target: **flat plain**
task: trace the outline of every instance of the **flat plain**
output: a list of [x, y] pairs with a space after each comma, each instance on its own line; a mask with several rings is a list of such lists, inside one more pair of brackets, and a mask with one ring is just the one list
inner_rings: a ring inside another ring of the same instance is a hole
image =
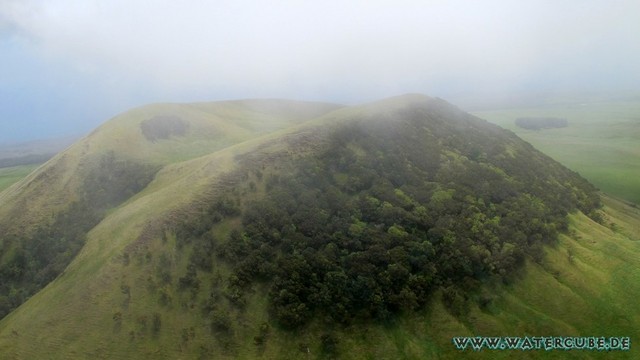
[[21, 165], [12, 167], [0, 168], [0, 192], [7, 188], [16, 182], [27, 176], [28, 174], [42, 164], [31, 164], [29, 165]]
[[[580, 174], [607, 194], [640, 205], [640, 100], [559, 104], [532, 107], [510, 108], [486, 111], [471, 112], [477, 116], [512, 131], [541, 151]], [[524, 129], [515, 125], [515, 120], [521, 117], [555, 117], [568, 119], [568, 127], [537, 130]]]

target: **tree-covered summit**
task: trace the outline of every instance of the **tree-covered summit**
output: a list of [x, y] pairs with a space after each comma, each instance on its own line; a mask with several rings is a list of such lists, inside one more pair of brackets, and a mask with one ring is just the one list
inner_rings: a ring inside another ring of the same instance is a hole
[[[287, 329], [302, 326], [315, 317], [341, 323], [365, 319], [388, 319], [398, 312], [415, 310], [427, 303], [434, 289], [444, 289], [452, 312], [463, 312], [460, 300], [469, 284], [477, 284], [489, 278], [508, 280], [527, 258], [542, 259], [542, 245], [554, 243], [559, 232], [567, 231], [567, 213], [578, 209], [592, 215], [600, 205], [596, 189], [579, 176], [534, 149], [511, 133], [467, 114], [439, 99], [408, 96], [364, 107], [339, 120], [330, 128], [308, 129], [299, 133], [298, 138], [313, 134], [317, 146], [313, 151], [291, 156], [247, 155], [237, 180], [223, 194], [212, 198], [203, 215], [189, 219], [178, 227], [178, 241], [196, 247], [191, 260], [194, 269], [209, 271], [220, 259], [232, 267], [229, 290], [235, 303], [243, 304], [243, 294], [255, 284], [268, 285], [271, 317]], [[221, 239], [218, 228], [226, 228], [233, 224], [233, 230]]]

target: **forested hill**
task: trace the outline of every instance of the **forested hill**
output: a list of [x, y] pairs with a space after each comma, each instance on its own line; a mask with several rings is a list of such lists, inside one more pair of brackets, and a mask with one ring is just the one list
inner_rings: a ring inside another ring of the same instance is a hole
[[242, 157], [237, 181], [209, 200], [201, 215], [187, 219], [177, 225], [177, 246], [194, 246], [186, 272], [176, 286], [198, 291], [197, 271], [209, 272], [219, 262], [225, 262], [232, 270], [229, 280], [232, 302], [240, 307], [244, 302], [243, 295], [256, 283], [268, 285], [272, 319], [285, 328], [301, 327], [316, 317], [341, 323], [357, 320], [386, 320], [401, 311], [412, 311], [425, 305], [434, 289], [444, 288], [453, 312], [460, 313], [463, 292], [489, 278], [510, 279], [526, 258], [541, 259], [543, 245], [555, 243], [559, 232], [568, 230], [567, 213], [578, 210], [596, 217], [600, 201], [595, 188], [579, 176], [534, 149], [511, 133], [464, 113], [442, 100], [408, 96], [362, 107], [328, 128], [306, 128], [287, 142], [290, 150], [303, 140], [314, 149], [289, 156], [266, 155], [250, 153]]
[[[569, 228], [568, 213], [578, 210], [601, 222], [600, 199], [594, 186], [509, 132], [464, 112], [445, 101], [418, 95], [407, 95], [358, 106], [344, 107], [321, 104], [267, 101], [246, 103], [233, 102], [183, 107], [155, 107], [107, 122], [100, 130], [12, 189], [12, 206], [23, 206], [45, 192], [41, 184], [29, 185], [29, 181], [53, 181], [51, 189], [62, 188], [78, 201], [62, 206], [57, 196], [41, 211], [31, 208], [27, 221], [48, 220], [34, 230], [3, 239], [2, 269], [5, 310], [27, 298], [11, 299], [23, 284], [33, 292], [54, 278], [50, 284], [0, 323], [0, 350], [37, 357], [37, 351], [25, 348], [28, 338], [46, 338], [56, 355], [98, 353], [110, 358], [155, 354], [161, 357], [276, 356], [286, 351], [290, 334], [305, 334], [330, 358], [337, 344], [331, 329], [396, 323], [403, 315], [422, 312], [439, 293], [451, 315], [463, 317], [473, 294], [489, 283], [514, 283], [526, 261], [543, 262], [545, 245], [552, 244]], [[35, 249], [54, 249], [54, 262], [20, 244], [36, 244]], [[13, 331], [25, 341], [13, 344]], [[65, 173], [63, 164], [79, 164]], [[123, 152], [123, 148], [136, 149], [135, 155]], [[213, 141], [202, 133], [217, 134]], [[56, 204], [65, 210], [55, 215]], [[127, 143], [109, 139], [135, 139]], [[55, 183], [64, 178], [67, 185]]]

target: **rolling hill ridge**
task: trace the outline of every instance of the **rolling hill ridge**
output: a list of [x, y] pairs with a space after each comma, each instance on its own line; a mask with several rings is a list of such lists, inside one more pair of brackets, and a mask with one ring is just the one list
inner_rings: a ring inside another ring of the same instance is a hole
[[[0, 224], [3, 228], [0, 266], [3, 285], [0, 304], [8, 311], [27, 301], [0, 321], [0, 351], [15, 359], [47, 355], [65, 359], [92, 356], [110, 358], [242, 357], [295, 358], [302, 356], [333, 358], [460, 356], [446, 341], [445, 336], [510, 334], [573, 335], [599, 330], [578, 317], [573, 319], [543, 306], [546, 300], [561, 308], [580, 297], [575, 309], [591, 309], [599, 320], [608, 316], [601, 306], [609, 295], [616, 315], [633, 308], [628, 295], [594, 293], [583, 281], [591, 276], [588, 258], [601, 260], [600, 282], [622, 268], [636, 269], [636, 261], [624, 254], [638, 253], [635, 210], [605, 198], [604, 207], [594, 186], [505, 130], [469, 115], [442, 100], [418, 95], [407, 95], [358, 106], [348, 106], [268, 100], [143, 107], [115, 118], [17, 184], [0, 194]], [[604, 337], [632, 330], [635, 321], [614, 320], [611, 329], [600, 328]], [[620, 261], [610, 264], [601, 253], [611, 254]], [[40, 349], [29, 345], [37, 338], [44, 343]], [[559, 288], [561, 297], [544, 299]], [[481, 356], [509, 356], [493, 352]]]
[[[170, 163], [197, 157], [243, 141], [259, 134], [286, 127], [340, 106], [317, 103], [249, 100], [228, 102], [217, 104], [160, 104], [138, 108], [111, 120], [44, 165], [24, 180], [1, 193], [0, 226], [4, 235], [1, 245], [0, 270], [5, 280], [0, 287], [5, 296], [0, 303], [0, 315], [4, 314], [61, 273], [84, 243], [86, 233], [102, 219], [106, 211], [121, 203], [145, 187], [159, 169]], [[244, 119], [244, 122], [223, 120], [229, 114]]]

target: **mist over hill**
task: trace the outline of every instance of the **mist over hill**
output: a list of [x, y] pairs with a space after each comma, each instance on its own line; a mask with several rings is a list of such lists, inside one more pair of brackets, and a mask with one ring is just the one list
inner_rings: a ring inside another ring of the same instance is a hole
[[[177, 225], [176, 240], [178, 247], [189, 245], [194, 247], [185, 275], [179, 279], [179, 287], [198, 289], [196, 270], [212, 271], [212, 264], [227, 261], [233, 271], [228, 290], [234, 304], [244, 305], [243, 294], [253, 282], [271, 284], [269, 295], [274, 317], [283, 327], [297, 328], [318, 315], [345, 323], [358, 319], [385, 319], [400, 311], [409, 311], [424, 305], [434, 288], [446, 287], [452, 312], [461, 312], [458, 296], [472, 283], [492, 276], [506, 281], [522, 264], [525, 257], [542, 258], [542, 244], [554, 244], [559, 231], [567, 231], [567, 213], [577, 209], [595, 216], [600, 203], [593, 186], [509, 133], [464, 113], [441, 100], [410, 96], [371, 104], [330, 127], [312, 127], [302, 130], [285, 143], [286, 152], [249, 153], [240, 157], [240, 168], [230, 186], [209, 200], [201, 215]], [[234, 229], [227, 235], [219, 229]]]
[[490, 314], [502, 300], [487, 292], [489, 287], [516, 286], [527, 273], [527, 264], [547, 264], [549, 248], [561, 247], [582, 213], [580, 221], [608, 225], [599, 194], [591, 184], [508, 131], [466, 113], [443, 100], [419, 95], [407, 95], [356, 106], [277, 100], [259, 100], [188, 104], [158, 104], [135, 109], [112, 119], [17, 184], [0, 193], [0, 309], [5, 317], [0, 323], [0, 349], [19, 358], [40, 353], [23, 342], [12, 344], [11, 336], [29, 339], [46, 330], [48, 342], [42, 349], [63, 357], [77, 357], [96, 352], [108, 357], [241, 356], [294, 357], [300, 350], [286, 346], [292, 334], [303, 334], [299, 347], [330, 357], [339, 355], [339, 342], [360, 341], [350, 337], [338, 338], [343, 329], [385, 329], [378, 326], [400, 326], [408, 316], [418, 318], [426, 311], [444, 311], [462, 323], [476, 307]]

